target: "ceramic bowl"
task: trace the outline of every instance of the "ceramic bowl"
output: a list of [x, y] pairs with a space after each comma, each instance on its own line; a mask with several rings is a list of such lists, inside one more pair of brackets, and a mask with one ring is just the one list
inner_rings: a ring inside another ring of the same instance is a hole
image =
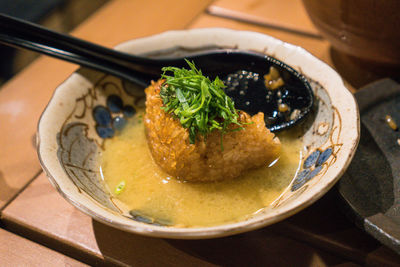
[[387, 0], [383, 1], [369, 0], [352, 0], [342, 1], [320, 0], [303, 0], [304, 5], [311, 20], [321, 33], [332, 45], [337, 50], [357, 58], [377, 63], [400, 66], [400, 40], [399, 21], [398, 11], [400, 7], [400, 2], [396, 0]]
[[211, 227], [181, 228], [154, 223], [150, 220], [131, 217], [121, 213], [115, 205], [114, 197], [108, 192], [98, 171], [98, 162], [104, 139], [98, 135], [92, 113], [94, 107], [105, 104], [107, 95], [118, 94], [125, 103], [131, 103], [135, 106], [144, 105], [144, 90], [114, 77], [83, 68], [74, 73], [58, 87], [40, 119], [38, 127], [38, 152], [41, 164], [51, 183], [65, 199], [81, 211], [106, 224], [127, 231], [150, 236], [189, 239], [219, 237], [248, 231], [272, 224], [292, 215], [316, 201], [334, 185], [345, 171], [353, 156], [359, 139], [359, 113], [353, 96], [345, 87], [342, 80], [335, 71], [303, 49], [260, 33], [217, 28], [165, 32], [154, 36], [128, 41], [115, 48], [130, 53], [157, 56], [174, 53], [184, 53], [213, 48], [233, 48], [260, 51], [281, 60], [300, 72], [309, 79], [314, 91], [317, 106], [301, 138], [306, 149], [297, 175], [288, 187], [276, 201], [252, 217], [242, 221]]

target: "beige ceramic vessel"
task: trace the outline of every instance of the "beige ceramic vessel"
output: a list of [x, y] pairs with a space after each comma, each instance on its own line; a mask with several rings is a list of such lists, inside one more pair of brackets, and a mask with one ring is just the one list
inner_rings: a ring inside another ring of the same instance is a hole
[[38, 126], [38, 152], [41, 164], [50, 181], [63, 197], [81, 211], [106, 224], [127, 231], [150, 236], [189, 239], [225, 236], [248, 231], [272, 224], [292, 215], [316, 201], [334, 185], [345, 171], [353, 156], [359, 140], [359, 116], [357, 106], [352, 94], [347, 90], [338, 74], [331, 68], [303, 49], [260, 33], [217, 28], [180, 31], [172, 31], [145, 38], [129, 41], [118, 46], [116, 49], [130, 53], [158, 56], [174, 53], [187, 53], [194, 50], [201, 50], [218, 47], [256, 50], [277, 58], [302, 73], [309, 79], [314, 91], [318, 107], [315, 112], [304, 125], [304, 134], [301, 138], [306, 148], [301, 168], [297, 176], [280, 197], [271, 205], [247, 220], [213, 227], [189, 228], [178, 228], [161, 225], [145, 218], [132, 218], [127, 214], [121, 213], [115, 205], [115, 200], [105, 188], [98, 171], [98, 158], [102, 147], [103, 139], [96, 134], [92, 110], [97, 105], [105, 105], [106, 95], [117, 94], [126, 102], [143, 105], [143, 91], [114, 77], [105, 75], [88, 69], [81, 69], [72, 75], [56, 89], [54, 95], [43, 113]]

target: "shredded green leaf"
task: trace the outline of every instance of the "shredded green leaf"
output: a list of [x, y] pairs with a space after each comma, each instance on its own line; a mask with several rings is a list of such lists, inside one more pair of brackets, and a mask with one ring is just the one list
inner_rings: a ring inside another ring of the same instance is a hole
[[114, 191], [116, 195], [119, 195], [124, 189], [126, 185], [126, 184], [125, 180], [122, 180], [116, 187]]
[[161, 78], [165, 80], [161, 88], [160, 95], [164, 105], [163, 107], [164, 111], [172, 114], [178, 119], [183, 127], [188, 129], [189, 133], [189, 142], [195, 144], [197, 133], [205, 137], [215, 129], [221, 131], [222, 135], [227, 132], [228, 126], [233, 123], [242, 126], [238, 121], [238, 114], [230, 97], [226, 95], [223, 89], [226, 85], [217, 77], [213, 82], [207, 77], [203, 76], [201, 71], [196, 68], [193, 62], [186, 60], [190, 68], [189, 70], [184, 68], [170, 67], [166, 67], [162, 68], [163, 73]]

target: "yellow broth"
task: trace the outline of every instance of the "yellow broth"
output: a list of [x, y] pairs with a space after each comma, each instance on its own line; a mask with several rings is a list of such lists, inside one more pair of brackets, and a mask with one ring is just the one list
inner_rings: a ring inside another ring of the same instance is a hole
[[[161, 222], [166, 222], [177, 227], [191, 227], [212, 226], [241, 220], [247, 218], [271, 204], [288, 186], [298, 170], [301, 156], [302, 144], [293, 132], [279, 135], [282, 145], [281, 157], [271, 166], [265, 166], [248, 172], [234, 180], [208, 183], [191, 183], [178, 180], [162, 171], [153, 160], [147, 145], [143, 122], [138, 114], [120, 134], [105, 142], [105, 149], [102, 154], [101, 165], [101, 171], [105, 181], [113, 195], [123, 203], [123, 207]], [[115, 189], [121, 181], [125, 181], [125, 186], [119, 194], [115, 194]]]

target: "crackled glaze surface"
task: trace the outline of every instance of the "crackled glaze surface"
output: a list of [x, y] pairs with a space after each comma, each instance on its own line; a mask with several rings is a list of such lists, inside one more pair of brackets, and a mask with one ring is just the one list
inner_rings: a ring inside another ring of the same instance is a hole
[[[210, 46], [205, 40], [214, 40], [216, 46], [258, 50], [278, 58], [303, 73], [312, 83], [317, 103], [313, 115], [306, 120], [299, 131], [299, 136], [304, 144], [305, 148], [301, 170], [291, 184], [275, 202], [263, 211], [247, 220], [213, 227], [206, 227], [190, 229], [158, 226], [121, 211], [98, 172], [99, 154], [103, 148], [104, 137], [110, 138], [123, 128], [123, 124], [113, 123], [116, 117], [129, 119], [123, 112], [123, 107], [130, 106], [134, 110], [143, 104], [143, 91], [130, 84], [124, 83], [116, 78], [85, 69], [81, 69], [58, 88], [40, 120], [38, 136], [39, 140], [38, 150], [42, 165], [53, 184], [63, 196], [78, 208], [99, 220], [119, 228], [148, 235], [179, 238], [193, 238], [222, 236], [250, 230], [275, 222], [293, 214], [316, 200], [334, 184], [348, 165], [358, 141], [358, 112], [353, 98], [344, 86], [338, 75], [330, 68], [303, 50], [261, 34], [249, 32], [240, 32], [223, 29], [203, 29], [178, 32], [168, 32], [160, 35], [128, 42], [118, 47], [120, 50], [159, 56], [169, 51], [183, 53]], [[110, 96], [118, 96], [123, 103], [116, 104], [117, 108], [109, 105]], [[99, 106], [106, 110], [106, 121], [102, 121], [103, 115], [96, 115]], [[99, 131], [99, 126], [104, 126], [112, 130]]]

